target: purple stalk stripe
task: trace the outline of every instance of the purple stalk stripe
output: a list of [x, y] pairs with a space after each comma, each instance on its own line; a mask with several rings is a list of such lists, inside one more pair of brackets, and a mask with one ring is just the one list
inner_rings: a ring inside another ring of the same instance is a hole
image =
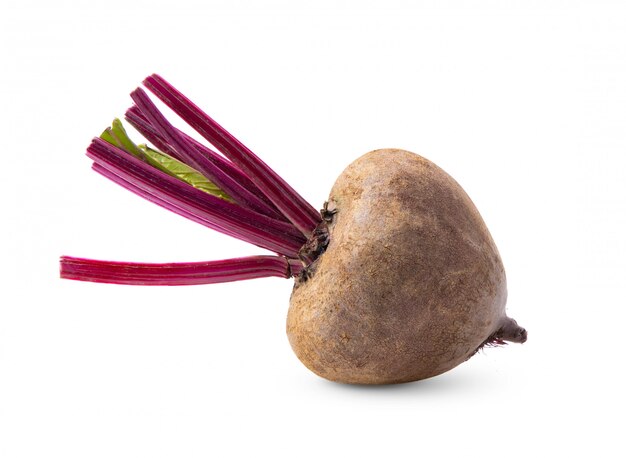
[[[174, 129], [187, 140], [194, 145], [199, 154], [204, 156], [217, 168], [233, 180], [236, 184], [241, 186], [254, 195], [261, 199], [274, 210], [275, 217], [286, 221], [286, 219], [248, 177], [231, 162], [225, 158], [176, 128]], [[183, 162], [184, 160], [151, 125], [141, 112], [138, 107], [134, 106], [127, 110], [126, 115], [127, 121], [134, 127], [149, 141], [154, 144], [157, 148]]]
[[305, 236], [309, 237], [321, 219], [319, 213], [284, 180], [257, 156], [177, 90], [158, 75], [154, 74], [144, 80], [144, 85], [220, 151], [241, 169], [275, 205]]
[[286, 258], [277, 256], [255, 256], [205, 262], [156, 264], [104, 261], [70, 257], [61, 257], [60, 268], [61, 278], [106, 283], [136, 285], [166, 285], [170, 286], [208, 284], [237, 281], [241, 280], [268, 277], [275, 277], [290, 278], [289, 264]]
[[175, 151], [191, 166], [207, 177], [211, 181], [228, 194], [238, 204], [262, 214], [275, 218], [282, 219], [282, 215], [275, 209], [267, 204], [257, 196], [246, 189], [212, 163], [206, 156], [199, 154], [195, 146], [177, 131], [165, 118], [143, 90], [139, 88], [130, 94], [139, 109], [152, 126]]
[[305, 241], [303, 236], [291, 225], [241, 207], [197, 189], [157, 169], [99, 138], [95, 138], [87, 150], [88, 156], [101, 166], [138, 188], [208, 223], [206, 225], [232, 236], [291, 258], [297, 258], [297, 252]]

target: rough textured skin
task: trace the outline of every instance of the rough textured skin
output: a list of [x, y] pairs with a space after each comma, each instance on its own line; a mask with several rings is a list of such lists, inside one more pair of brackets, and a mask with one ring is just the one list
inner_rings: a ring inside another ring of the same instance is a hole
[[467, 359], [494, 334], [505, 340], [524, 341], [527, 333], [504, 315], [507, 295], [505, 273], [498, 251], [478, 211], [461, 187], [447, 174], [431, 162], [413, 153], [396, 149], [371, 151], [352, 163], [337, 180], [330, 194], [328, 208], [337, 211], [329, 225], [330, 241], [326, 250], [314, 264], [311, 278], [296, 283], [291, 298], [287, 322], [287, 334], [297, 356], [310, 370], [327, 379], [344, 383], [381, 384], [408, 382], [434, 376], [449, 370]]

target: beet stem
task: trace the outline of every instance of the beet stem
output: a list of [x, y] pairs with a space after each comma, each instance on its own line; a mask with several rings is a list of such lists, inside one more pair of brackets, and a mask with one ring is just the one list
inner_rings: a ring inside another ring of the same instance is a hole
[[298, 254], [321, 220], [320, 214], [268, 166], [205, 113], [158, 75], [152, 75], [143, 82], [152, 92], [219, 150], [225, 158], [170, 124], [145, 92], [139, 87], [130, 94], [136, 104], [127, 111], [126, 118], [144, 137], [163, 152], [133, 143], [118, 120], [88, 147], [86, 155], [94, 161], [93, 170], [136, 194], [173, 212], [225, 234], [275, 252], [280, 256], [257, 256], [199, 263], [152, 264], [102, 261], [62, 256], [60, 265], [62, 278], [98, 282], [143, 285], [182, 285], [215, 283], [272, 276], [286, 278], [303, 275], [304, 265]]
[[251, 151], [181, 93], [158, 75], [154, 74], [144, 80], [144, 85], [191, 126], [241, 169], [286, 217], [296, 227], [308, 238], [320, 221], [320, 214], [287, 183], [274, 171]]
[[[127, 189], [139, 188], [144, 192], [136, 194], [146, 197], [145, 193], [155, 196], [161, 201], [168, 202], [170, 209], [180, 214], [176, 209], [182, 209], [185, 216], [193, 215], [195, 220], [224, 233], [291, 258], [297, 258], [297, 252], [305, 241], [303, 236], [287, 222], [279, 221], [211, 195], [193, 187], [155, 168], [126, 152], [96, 137], [88, 149], [88, 156], [101, 166], [131, 185]], [[113, 180], [121, 184], [120, 180]]]
[[184, 157], [184, 162], [200, 172], [242, 206], [274, 218], [281, 217], [280, 213], [243, 187], [208, 160], [206, 156], [200, 154], [194, 145], [178, 132], [166, 119], [142, 89], [138, 88], [131, 93], [131, 97], [152, 126], [180, 156]]
[[153, 144], [156, 148], [173, 157], [191, 166], [175, 149], [170, 146], [167, 142], [156, 130], [150, 123], [136, 106], [133, 106], [128, 109], [125, 115], [125, 119], [147, 140]]
[[[234, 164], [225, 158], [178, 129], [174, 128], [179, 135], [181, 135], [195, 147], [199, 154], [203, 155], [214, 166], [248, 191], [262, 200], [273, 209], [275, 214], [281, 219], [287, 221], [286, 219], [245, 174]], [[166, 141], [155, 129], [144, 116], [137, 106], [133, 106], [126, 111], [126, 120], [132, 125], [149, 141], [155, 144], [155, 146], [171, 156], [175, 157], [185, 163], [185, 161]]]
[[254, 256], [206, 262], [178, 263], [138, 263], [95, 260], [63, 256], [60, 261], [60, 278], [84, 281], [118, 284], [135, 285], [159, 285], [174, 286], [207, 284], [228, 282], [258, 278], [271, 277], [289, 278], [291, 274], [288, 259], [278, 256]]

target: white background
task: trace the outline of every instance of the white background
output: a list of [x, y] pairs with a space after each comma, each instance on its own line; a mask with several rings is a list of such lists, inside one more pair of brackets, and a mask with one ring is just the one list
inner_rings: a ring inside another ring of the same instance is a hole
[[[102, 2], [4, 0], [0, 15], [1, 242], [0, 247], [0, 457], [27, 457], [386, 456], [624, 456], [624, 332], [626, 313], [626, 8], [621, 1], [486, 1], [480, 2], [352, 1], [112, 1]], [[260, 249], [231, 240], [144, 201], [92, 172], [84, 151], [91, 138], [130, 105], [128, 94], [151, 72], [161, 73], [260, 155], [311, 202], [320, 207], [336, 177], [351, 160], [372, 149], [396, 146], [426, 155], [456, 178], [476, 203], [500, 249], [509, 276], [509, 313], [530, 331], [528, 343], [487, 350], [449, 373], [426, 381], [390, 387], [354, 387], [328, 383], [309, 372], [292, 353], [284, 331], [291, 281], [271, 279], [210, 286], [145, 288], [91, 284], [58, 280], [58, 258], [61, 254], [132, 261], [197, 261], [261, 253]]]

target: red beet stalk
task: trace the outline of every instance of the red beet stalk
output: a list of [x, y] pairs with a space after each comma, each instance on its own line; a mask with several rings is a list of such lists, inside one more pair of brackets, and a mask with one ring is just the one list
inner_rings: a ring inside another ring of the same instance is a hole
[[[154, 75], [145, 80], [146, 86], [213, 144], [225, 157], [221, 156], [173, 126], [160, 112], [144, 91], [137, 89], [130, 94], [136, 105], [128, 110], [126, 116], [130, 123], [162, 152], [141, 150], [126, 137], [125, 142], [115, 138], [115, 131], [108, 131], [113, 137], [107, 139], [95, 138], [87, 149], [87, 155], [94, 161], [93, 170], [141, 197], [189, 219], [233, 237], [272, 251], [278, 255], [257, 256], [206, 262], [156, 264], [94, 260], [65, 256], [60, 261], [61, 278], [96, 282], [143, 285], [186, 285], [225, 282], [273, 276], [287, 278], [301, 273], [304, 267], [299, 253], [321, 220], [320, 215], [289, 185], [247, 148], [159, 76]], [[186, 168], [183, 176], [148, 157], [149, 152], [172, 163], [174, 158], [184, 163], [175, 166]], [[195, 182], [186, 178], [189, 173], [213, 183], [222, 194], [216, 194], [209, 188], [198, 189]]]
[[144, 85], [192, 127], [242, 170], [283, 214], [304, 234], [309, 238], [321, 219], [319, 213], [273, 170], [244, 145], [160, 76], [155, 74], [144, 79]]
[[208, 158], [197, 149], [192, 142], [182, 135], [167, 121], [144, 91], [139, 88], [131, 93], [132, 98], [141, 112], [149, 121], [153, 127], [165, 140], [183, 161], [200, 172], [224, 191], [234, 200], [242, 206], [263, 214], [274, 217], [282, 218], [282, 214], [266, 203], [253, 193], [249, 191], [227, 175]]
[[303, 236], [292, 226], [285, 222], [273, 219], [206, 193], [160, 171], [128, 153], [96, 137], [88, 148], [87, 154], [97, 164], [128, 184], [127, 188], [132, 190], [137, 189], [143, 191], [142, 196], [146, 198], [146, 193], [168, 204], [169, 209], [178, 213], [177, 208], [189, 214], [195, 216], [197, 221], [211, 228], [283, 255], [294, 258], [304, 242]]
[[[275, 209], [273, 205], [263, 194], [250, 179], [231, 162], [209, 148], [178, 129], [176, 129], [176, 132], [186, 138], [187, 141], [191, 142], [201, 155], [205, 156], [212, 164], [216, 168], [237, 184], [257, 196]], [[176, 152], [151, 125], [135, 105], [127, 110], [126, 115], [127, 121], [134, 127], [149, 141], [155, 144], [158, 149], [186, 163], [185, 159]]]
[[228, 282], [257, 278], [270, 277], [290, 278], [291, 274], [288, 261], [284, 257], [274, 256], [253, 256], [248, 257], [206, 262], [149, 264], [143, 263], [119, 262], [96, 260], [68, 257], [61, 257], [61, 278], [104, 283], [135, 285], [165, 285], [170, 286], [206, 284]]

